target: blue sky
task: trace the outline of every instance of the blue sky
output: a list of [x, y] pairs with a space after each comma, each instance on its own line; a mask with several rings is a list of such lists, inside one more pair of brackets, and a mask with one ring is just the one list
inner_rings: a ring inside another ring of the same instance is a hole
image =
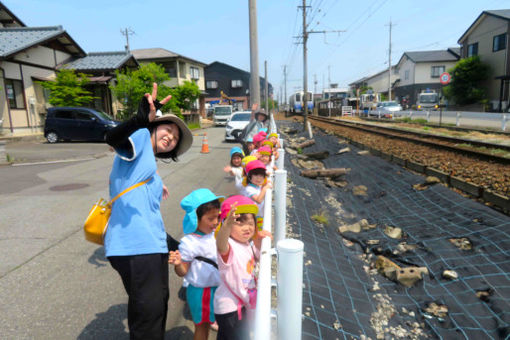
[[[124, 50], [125, 39], [120, 30], [127, 27], [136, 33], [130, 37], [131, 49], [161, 47], [206, 63], [221, 61], [249, 71], [249, 45], [248, 0], [178, 0], [155, 1], [107, 0], [70, 1], [66, 0], [1, 0], [5, 5], [28, 26], [46, 26], [61, 25], [86, 52]], [[318, 93], [328, 81], [328, 65], [331, 82], [343, 86], [362, 77], [381, 71], [388, 67], [389, 20], [393, 21], [392, 40], [392, 64], [396, 64], [404, 51], [433, 50], [456, 46], [459, 38], [484, 9], [510, 9], [510, 0], [430, 0], [426, 1], [410, 0], [308, 0], [311, 22], [309, 30], [347, 30], [343, 33], [311, 34], [308, 46], [308, 88], [313, 89], [316, 75]], [[277, 94], [283, 84], [283, 65], [288, 65], [287, 95], [303, 86], [302, 45], [296, 45], [293, 36], [301, 35], [302, 14], [297, 8], [303, 0], [258, 0], [259, 68], [261, 76], [264, 71], [264, 60], [268, 60], [268, 77]]]

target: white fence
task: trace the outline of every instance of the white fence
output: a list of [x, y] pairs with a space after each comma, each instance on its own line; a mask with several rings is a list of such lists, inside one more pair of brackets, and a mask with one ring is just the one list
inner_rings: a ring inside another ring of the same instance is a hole
[[[273, 189], [267, 190], [265, 197], [263, 229], [272, 232], [277, 250], [271, 249], [271, 240], [267, 237], [262, 240], [258, 281], [257, 286], [257, 304], [255, 313], [254, 334], [254, 340], [266, 340], [274, 338], [281, 340], [301, 340], [303, 261], [304, 247], [303, 242], [298, 240], [286, 239], [286, 204], [287, 172], [283, 169], [284, 157], [283, 140], [280, 140], [282, 146], [279, 150], [278, 169], [270, 178], [273, 184]], [[271, 255], [278, 255], [277, 268], [277, 309], [273, 312], [271, 308], [271, 292], [273, 279], [271, 266], [272, 262]], [[275, 196], [275, 228], [272, 230], [272, 216], [273, 192]], [[271, 328], [273, 315], [277, 317], [277, 332]], [[271, 119], [272, 131], [276, 131], [276, 126], [273, 119]], [[273, 159], [271, 166], [275, 165]]]

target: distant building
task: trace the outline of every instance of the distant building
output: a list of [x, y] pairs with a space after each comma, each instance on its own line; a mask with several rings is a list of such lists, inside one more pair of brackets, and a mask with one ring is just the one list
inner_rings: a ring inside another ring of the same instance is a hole
[[131, 50], [136, 60], [141, 64], [145, 64], [153, 62], [162, 65], [171, 79], [164, 84], [168, 86], [173, 87], [181, 85], [186, 81], [194, 81], [202, 92], [202, 94], [199, 99], [194, 105], [194, 109], [198, 110], [201, 115], [205, 115], [205, 85], [204, 68], [206, 64], [190, 58], [162, 48], [149, 48], [145, 49], [139, 49]]
[[510, 97], [510, 57], [508, 39], [508, 35], [510, 31], [510, 9], [505, 9], [501, 10], [491, 10], [483, 11], [460, 38], [458, 42], [461, 46], [461, 57], [466, 58], [474, 55], [478, 55], [481, 61], [489, 65], [491, 69], [490, 79], [487, 80], [485, 84], [490, 102], [493, 110], [501, 111], [508, 110]]
[[[349, 86], [352, 90], [354, 94], [356, 90], [362, 87], [370, 87], [375, 93], [379, 93], [388, 96], [388, 86], [389, 84], [388, 69], [384, 70], [372, 75], [364, 77], [356, 81], [349, 84]], [[399, 77], [398, 71], [396, 66], [392, 66], [391, 82], [392, 90], [392, 99], [394, 96], [394, 86], [398, 83]]]
[[439, 78], [442, 73], [455, 66], [460, 57], [460, 48], [449, 48], [445, 50], [420, 51], [404, 52], [397, 65], [399, 80], [394, 89], [395, 96], [400, 100], [405, 97], [409, 105], [415, 105], [417, 97], [420, 92], [427, 90], [439, 92], [442, 86]]
[[[251, 73], [221, 62], [216, 61], [206, 66], [205, 70], [206, 90], [206, 103], [215, 104], [219, 102], [223, 98], [228, 97], [232, 102], [235, 109], [242, 110], [247, 110], [252, 106], [249, 102], [250, 96], [249, 92], [250, 78]], [[260, 83], [261, 105], [263, 106], [265, 102], [264, 92], [265, 82], [264, 78], [260, 76]], [[270, 99], [273, 95], [273, 86], [268, 82], [268, 92]], [[223, 91], [223, 97], [221, 94]]]

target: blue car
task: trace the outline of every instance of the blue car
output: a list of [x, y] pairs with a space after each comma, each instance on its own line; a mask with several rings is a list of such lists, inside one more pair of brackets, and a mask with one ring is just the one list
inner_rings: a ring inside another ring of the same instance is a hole
[[115, 127], [118, 123], [105, 113], [90, 108], [78, 107], [53, 107], [48, 109], [45, 122], [44, 135], [49, 143], [55, 143], [61, 140], [86, 141], [104, 141], [106, 133], [109, 129]]

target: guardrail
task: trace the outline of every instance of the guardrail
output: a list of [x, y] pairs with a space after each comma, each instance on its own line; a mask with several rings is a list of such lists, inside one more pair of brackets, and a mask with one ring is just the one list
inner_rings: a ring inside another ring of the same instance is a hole
[[[276, 252], [271, 246], [271, 240], [267, 237], [263, 239], [260, 252], [259, 273], [257, 284], [257, 303], [255, 312], [254, 333], [254, 340], [266, 340], [274, 338], [285, 340], [301, 340], [303, 263], [304, 245], [300, 240], [286, 239], [286, 203], [287, 173], [284, 169], [284, 157], [283, 140], [280, 139], [281, 146], [279, 150], [278, 169], [270, 177], [274, 189], [267, 190], [265, 197], [263, 230], [272, 231], [272, 206], [273, 192], [275, 196], [275, 226], [273, 234], [276, 246]], [[271, 291], [274, 281], [272, 277], [272, 260], [271, 255], [278, 255], [277, 268], [277, 311], [271, 311]], [[277, 335], [272, 328], [272, 317], [277, 317]], [[272, 127], [277, 128], [272, 117], [271, 117]], [[274, 158], [271, 163], [272, 168], [275, 162]]]

